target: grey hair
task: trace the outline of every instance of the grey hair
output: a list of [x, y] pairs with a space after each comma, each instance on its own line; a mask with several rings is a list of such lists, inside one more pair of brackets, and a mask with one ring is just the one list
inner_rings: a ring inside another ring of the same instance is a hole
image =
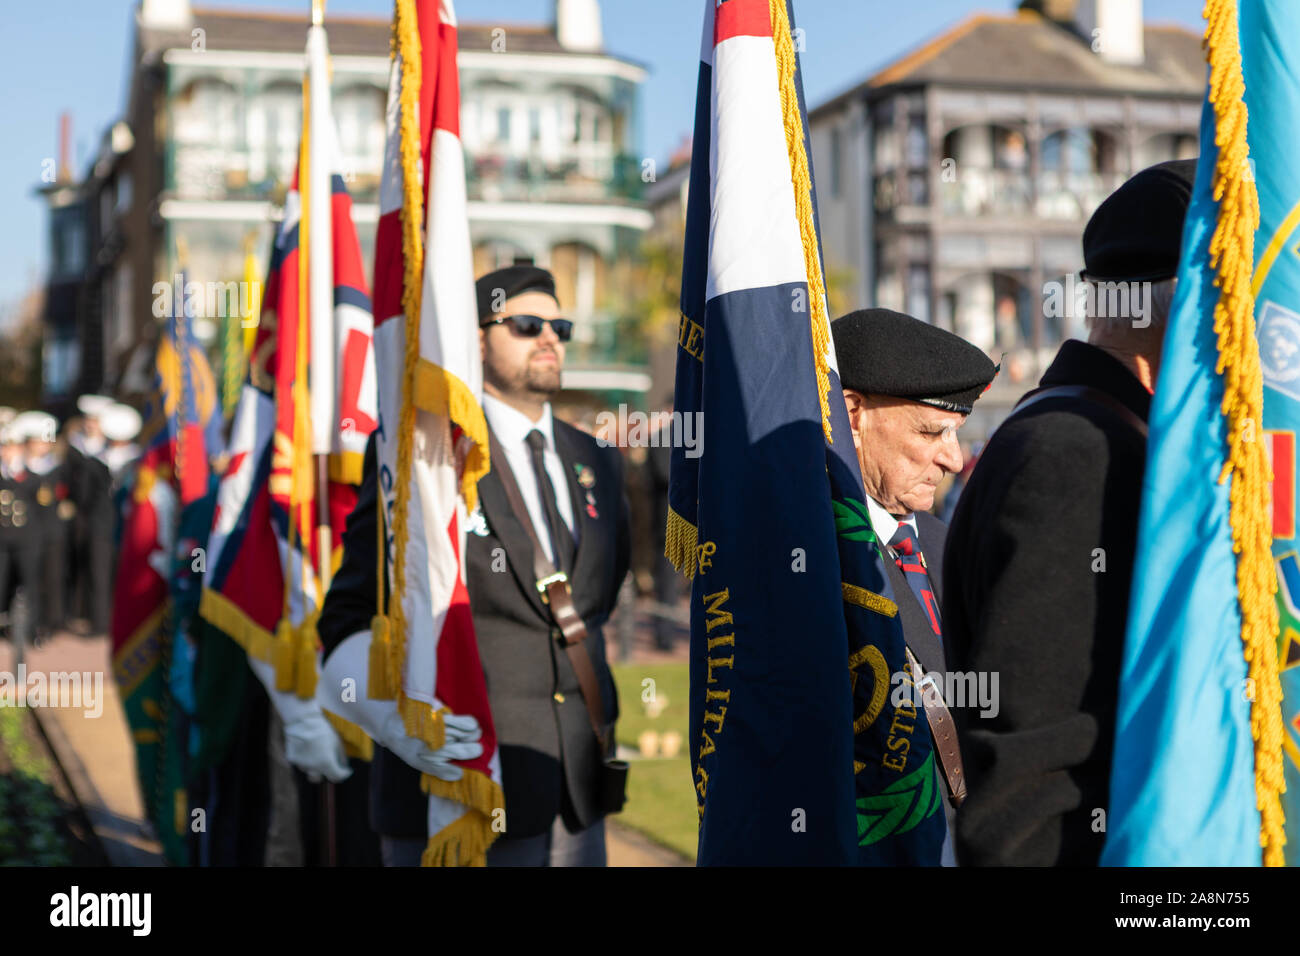
[[1177, 282], [1176, 277], [1154, 282], [1112, 282], [1088, 280], [1088, 295], [1085, 322], [1089, 331], [1116, 332], [1150, 327], [1162, 331], [1166, 325], [1171, 309]]

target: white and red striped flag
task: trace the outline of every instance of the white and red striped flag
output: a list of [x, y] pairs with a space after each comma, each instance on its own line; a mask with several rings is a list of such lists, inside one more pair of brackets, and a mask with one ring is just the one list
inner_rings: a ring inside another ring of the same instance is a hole
[[466, 515], [474, 508], [477, 482], [488, 470], [487, 427], [481, 407], [482, 375], [459, 117], [456, 20], [451, 0], [395, 0], [395, 39], [387, 114], [387, 137], [375, 262], [375, 346], [379, 393], [378, 460], [390, 593], [387, 622], [377, 619], [371, 642], [370, 697], [396, 699], [408, 734], [436, 750], [444, 744], [443, 712], [474, 716], [482, 729], [482, 756], [459, 763], [464, 775], [452, 783], [425, 774], [421, 781], [430, 798], [426, 865], [483, 865], [503, 804], [499, 758], [465, 582], [463, 554]]

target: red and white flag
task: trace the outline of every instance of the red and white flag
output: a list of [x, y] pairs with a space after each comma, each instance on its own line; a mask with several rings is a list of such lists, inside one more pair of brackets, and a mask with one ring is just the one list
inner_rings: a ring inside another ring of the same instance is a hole
[[396, 697], [408, 734], [436, 750], [444, 744], [443, 712], [476, 717], [482, 729], [482, 756], [459, 763], [465, 774], [453, 783], [425, 775], [421, 781], [430, 797], [425, 865], [481, 865], [497, 832], [492, 825], [504, 803], [496, 739], [466, 590], [463, 558], [466, 515], [474, 509], [477, 482], [488, 469], [487, 428], [481, 405], [482, 377], [462, 146], [460, 142], [456, 20], [451, 0], [396, 0], [394, 50], [387, 111], [387, 136], [375, 262], [375, 349], [379, 391], [378, 460], [389, 573], [388, 627], [376, 626], [371, 645], [371, 697]]

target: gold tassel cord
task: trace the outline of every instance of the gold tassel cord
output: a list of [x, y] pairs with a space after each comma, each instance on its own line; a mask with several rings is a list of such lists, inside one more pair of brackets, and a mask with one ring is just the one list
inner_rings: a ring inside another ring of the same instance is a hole
[[396, 699], [396, 688], [391, 686], [389, 679], [391, 670], [391, 639], [390, 622], [386, 615], [384, 595], [386, 571], [386, 541], [384, 531], [385, 508], [379, 502], [377, 506], [376, 583], [377, 596], [376, 612], [371, 622], [371, 640], [369, 648], [368, 695], [371, 699], [382, 700]]
[[296, 678], [295, 689], [299, 698], [305, 700], [314, 697], [317, 680], [316, 660], [318, 610], [313, 610], [304, 620], [296, 632]]
[[802, 238], [810, 299], [811, 331], [819, 403], [825, 440], [832, 444], [829, 398], [829, 368], [828, 359], [831, 340], [824, 285], [812, 198], [811, 170], [804, 144], [804, 128], [796, 81], [797, 58], [785, 0], [769, 0], [771, 25], [773, 33], [787, 146], [790, 161], [796, 213]]
[[1248, 166], [1247, 114], [1239, 37], [1237, 0], [1207, 0], [1204, 10], [1207, 26], [1205, 45], [1210, 70], [1209, 99], [1215, 112], [1217, 159], [1213, 175], [1213, 195], [1220, 208], [1210, 243], [1210, 257], [1220, 295], [1214, 312], [1219, 356], [1216, 371], [1223, 377], [1224, 393], [1221, 408], [1228, 428], [1228, 454], [1219, 481], [1230, 479], [1230, 507], [1245, 660], [1252, 689], [1251, 728], [1254, 740], [1256, 803], [1261, 815], [1260, 841], [1265, 866], [1283, 866], [1284, 822], [1280, 796], [1286, 785], [1283, 780], [1281, 694], [1275, 649], [1278, 626], [1275, 569], [1272, 560], [1268, 483], [1273, 479], [1264, 446], [1254, 435], [1262, 424], [1263, 394], [1251, 283], [1255, 233], [1259, 224], [1258, 194]]
[[223, 341], [223, 389], [222, 400], [224, 418], [228, 421], [233, 418], [243, 382], [245, 371], [245, 355], [243, 347], [243, 332], [238, 311], [226, 317]]
[[296, 687], [296, 675], [295, 671], [297, 660], [294, 632], [287, 609], [276, 627], [271, 655], [275, 673], [276, 689], [280, 691], [293, 691]]
[[260, 322], [261, 300], [261, 284], [255, 252], [257, 235], [254, 230], [246, 236], [245, 245], [246, 254], [245, 261], [244, 279], [248, 297], [248, 307], [246, 312], [242, 313], [242, 342], [246, 366], [251, 359], [256, 342], [256, 335]]

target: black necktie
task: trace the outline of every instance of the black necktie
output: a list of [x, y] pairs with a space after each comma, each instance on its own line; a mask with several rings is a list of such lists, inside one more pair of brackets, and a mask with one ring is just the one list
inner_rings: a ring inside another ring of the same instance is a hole
[[550, 534], [557, 570], [571, 574], [576, 546], [571, 532], [564, 523], [559, 513], [554, 488], [544, 464], [543, 454], [547, 441], [540, 431], [534, 429], [527, 434], [526, 441], [530, 449], [532, 465]]

